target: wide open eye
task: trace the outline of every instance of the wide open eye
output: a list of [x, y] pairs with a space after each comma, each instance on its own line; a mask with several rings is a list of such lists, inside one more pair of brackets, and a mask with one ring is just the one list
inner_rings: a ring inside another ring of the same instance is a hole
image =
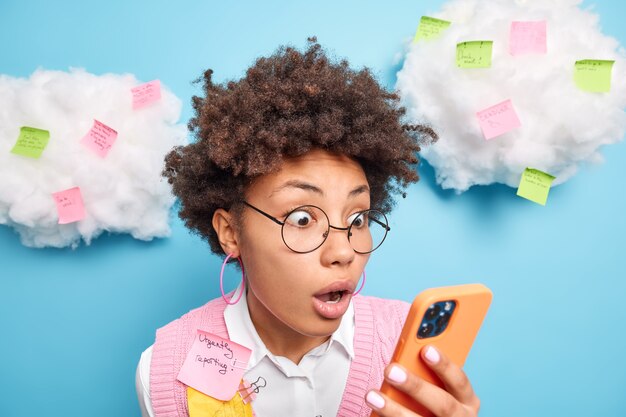
[[348, 223], [353, 227], [357, 228], [361, 228], [366, 225], [367, 219], [367, 212], [359, 212], [352, 214], [348, 219]]
[[289, 225], [303, 228], [311, 225], [315, 220], [315, 219], [311, 213], [304, 209], [297, 209], [290, 213], [287, 217], [285, 221]]

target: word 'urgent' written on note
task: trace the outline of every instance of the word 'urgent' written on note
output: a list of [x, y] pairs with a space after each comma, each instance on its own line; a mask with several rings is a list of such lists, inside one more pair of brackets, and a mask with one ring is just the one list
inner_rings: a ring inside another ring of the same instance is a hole
[[251, 353], [251, 350], [230, 340], [221, 337], [198, 329], [196, 337], [190, 350], [177, 377], [179, 381], [207, 395], [222, 401], [228, 401], [235, 395], [237, 391]]

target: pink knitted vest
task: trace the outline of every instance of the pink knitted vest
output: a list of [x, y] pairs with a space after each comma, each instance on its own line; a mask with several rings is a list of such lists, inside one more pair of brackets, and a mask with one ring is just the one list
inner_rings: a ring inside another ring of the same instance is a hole
[[[355, 313], [354, 358], [350, 367], [347, 382], [337, 416], [342, 417], [368, 417], [372, 411], [363, 400], [368, 389], [379, 388], [382, 382], [384, 368], [389, 362], [408, 312], [409, 304], [402, 301], [388, 300], [361, 295], [353, 298]], [[157, 330], [150, 370], [150, 393], [155, 417], [188, 417], [186, 394], [186, 386], [175, 379], [193, 343], [197, 328], [228, 339], [228, 335], [223, 315], [226, 304], [222, 298], [217, 298]]]

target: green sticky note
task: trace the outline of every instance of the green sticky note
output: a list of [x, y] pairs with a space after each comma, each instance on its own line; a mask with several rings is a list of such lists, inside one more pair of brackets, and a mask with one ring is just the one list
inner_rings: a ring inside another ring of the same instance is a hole
[[549, 192], [551, 184], [555, 177], [551, 175], [535, 169], [530, 168], [526, 168], [522, 175], [520, 183], [517, 191], [517, 195], [537, 203], [545, 206]]
[[451, 22], [430, 17], [426, 16], [422, 16], [415, 35], [413, 42], [417, 42], [420, 40], [428, 40], [436, 38], [446, 29], [450, 26]]
[[576, 86], [583, 91], [594, 92], [610, 92], [611, 77], [611, 73], [614, 62], [613, 60], [592, 60], [588, 59], [575, 62], [574, 79]]
[[487, 68], [491, 66], [493, 41], [468, 41], [468, 42], [457, 43], [456, 58], [457, 66], [461, 68]]
[[39, 158], [47, 144], [50, 136], [49, 131], [30, 127], [21, 127], [19, 136], [15, 145], [11, 150], [12, 153], [33, 158]]

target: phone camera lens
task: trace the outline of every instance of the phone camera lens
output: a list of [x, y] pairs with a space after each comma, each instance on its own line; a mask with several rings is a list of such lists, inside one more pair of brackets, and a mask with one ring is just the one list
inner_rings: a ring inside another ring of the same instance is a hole
[[434, 328], [434, 326], [430, 323], [423, 323], [418, 332], [418, 337], [423, 338], [429, 337]]
[[434, 319], [438, 316], [441, 311], [441, 306], [438, 304], [434, 304], [429, 307], [429, 308], [426, 313], [426, 316], [428, 320], [430, 320]]
[[455, 300], [444, 300], [431, 304], [426, 310], [422, 318], [422, 321], [418, 329], [417, 334], [418, 338], [429, 338], [436, 337], [443, 333], [449, 324], [449, 322], [455, 310], [456, 304]]
[[448, 324], [450, 317], [451, 316], [443, 312], [442, 311], [436, 321], [437, 328], [438, 327], [443, 329]]

